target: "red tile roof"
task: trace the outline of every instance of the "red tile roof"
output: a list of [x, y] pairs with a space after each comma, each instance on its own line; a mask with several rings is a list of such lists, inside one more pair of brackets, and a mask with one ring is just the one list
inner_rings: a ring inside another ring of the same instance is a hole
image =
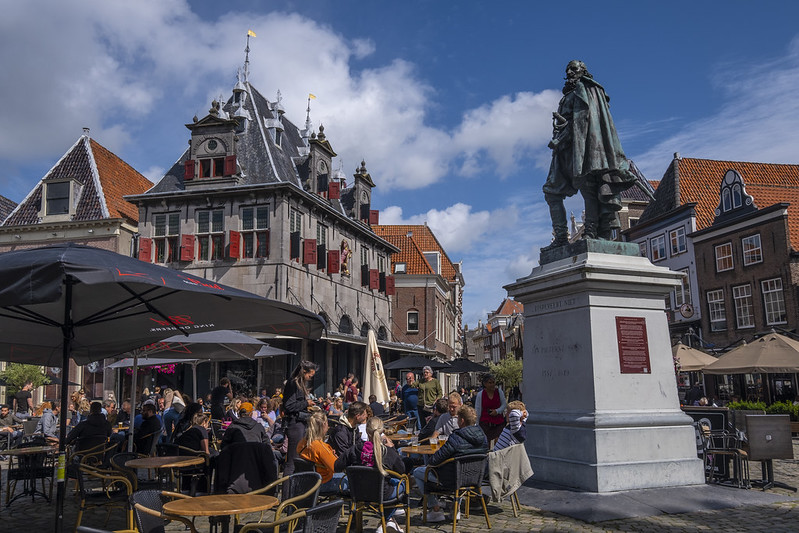
[[457, 278], [457, 272], [443, 248], [429, 227], [425, 225], [380, 225], [372, 226], [373, 232], [401, 250], [392, 256], [392, 263], [406, 263], [406, 273], [412, 275], [430, 275], [434, 273], [430, 265], [424, 257], [423, 252], [439, 252], [441, 259], [441, 276], [451, 281]]
[[728, 170], [734, 170], [741, 176], [747, 193], [753, 197], [756, 206], [761, 209], [782, 202], [787, 202], [791, 204], [788, 210], [788, 221], [792, 248], [799, 251], [799, 165], [727, 161], [690, 158], [682, 158], [672, 161], [656, 192], [657, 202], [652, 202], [642, 216], [642, 220], [656, 217], [682, 205], [695, 202], [697, 231], [704, 229], [712, 225], [719, 200], [721, 181]]
[[97, 168], [103, 193], [110, 217], [115, 218], [126, 218], [134, 222], [138, 222], [138, 207], [123, 199], [123, 196], [143, 193], [152, 187], [154, 184], [117, 156], [92, 139], [91, 147]]
[[499, 307], [493, 315], [509, 316], [515, 313], [523, 314], [523, 304], [514, 300], [506, 298]]

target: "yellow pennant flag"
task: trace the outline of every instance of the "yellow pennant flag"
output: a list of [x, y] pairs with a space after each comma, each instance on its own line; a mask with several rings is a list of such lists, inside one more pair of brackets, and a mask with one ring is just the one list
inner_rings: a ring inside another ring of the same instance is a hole
[[316, 99], [317, 97], [313, 94], [309, 93], [309, 95], [308, 95], [310, 99]]
[[248, 30], [248, 36], [255, 37], [256, 37], [256, 33], [254, 31], [250, 30]]

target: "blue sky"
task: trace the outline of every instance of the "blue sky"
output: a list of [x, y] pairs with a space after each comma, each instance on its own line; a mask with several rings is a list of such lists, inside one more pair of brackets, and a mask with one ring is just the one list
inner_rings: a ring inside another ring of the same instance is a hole
[[[213, 97], [230, 94], [243, 53], [247, 28], [258, 33], [251, 43], [250, 81], [269, 99], [281, 91], [289, 120], [303, 124], [307, 93], [315, 93], [311, 115], [315, 126], [323, 125], [349, 176], [363, 159], [377, 185], [372, 204], [381, 210], [381, 223], [429, 223], [454, 261], [462, 261], [466, 283], [464, 321], [472, 327], [506, 296], [502, 286], [530, 273], [551, 234], [541, 191], [548, 166], [551, 111], [557, 107], [565, 67], [570, 59], [581, 58], [611, 97], [611, 108], [624, 149], [650, 179], [660, 179], [674, 152], [691, 157], [799, 164], [799, 98], [799, 3], [770, 1], [572, 2], [319, 1], [131, 2], [53, 1], [6, 2], [0, 23], [1, 97], [0, 193], [18, 202], [89, 126], [95, 139], [155, 181], [183, 152], [189, 135], [183, 124], [206, 113]], [[579, 216], [582, 202], [574, 198], [567, 206]]]

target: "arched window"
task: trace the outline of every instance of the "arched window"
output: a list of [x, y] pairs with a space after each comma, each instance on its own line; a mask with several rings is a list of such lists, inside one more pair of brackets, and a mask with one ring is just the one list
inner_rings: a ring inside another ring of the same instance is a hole
[[364, 322], [361, 327], [360, 332], [361, 337], [366, 337], [370, 328], [369, 324], [366, 322]]
[[723, 211], [725, 212], [729, 211], [732, 207], [730, 190], [726, 187], [722, 192], [722, 201]]
[[378, 340], [384, 341], [388, 340], [388, 335], [387, 330], [384, 326], [380, 326], [377, 332], [377, 336]]
[[352, 334], [353, 330], [352, 323], [351, 319], [346, 315], [343, 315], [340, 320], [339, 327], [339, 332], [345, 334]]
[[321, 311], [317, 314], [324, 319], [327, 328], [328, 327], [329, 328], [331, 324], [330, 320], [328, 316], [324, 311]]
[[732, 188], [732, 199], [733, 207], [736, 208], [741, 207], [742, 203], [741, 185], [735, 184]]

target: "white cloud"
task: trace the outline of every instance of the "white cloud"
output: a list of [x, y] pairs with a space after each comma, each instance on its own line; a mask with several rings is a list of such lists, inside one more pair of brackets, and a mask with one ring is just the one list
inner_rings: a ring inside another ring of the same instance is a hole
[[432, 209], [422, 214], [413, 215], [407, 218], [403, 218], [403, 209], [398, 206], [390, 206], [381, 212], [381, 223], [391, 225], [409, 224], [416, 225], [426, 224], [430, 227], [451, 260], [458, 261], [455, 257], [458, 253], [468, 252], [476, 243], [482, 240], [491, 227], [491, 220], [497, 216], [487, 211], [472, 212], [472, 206], [461, 203], [457, 203], [442, 210]]

